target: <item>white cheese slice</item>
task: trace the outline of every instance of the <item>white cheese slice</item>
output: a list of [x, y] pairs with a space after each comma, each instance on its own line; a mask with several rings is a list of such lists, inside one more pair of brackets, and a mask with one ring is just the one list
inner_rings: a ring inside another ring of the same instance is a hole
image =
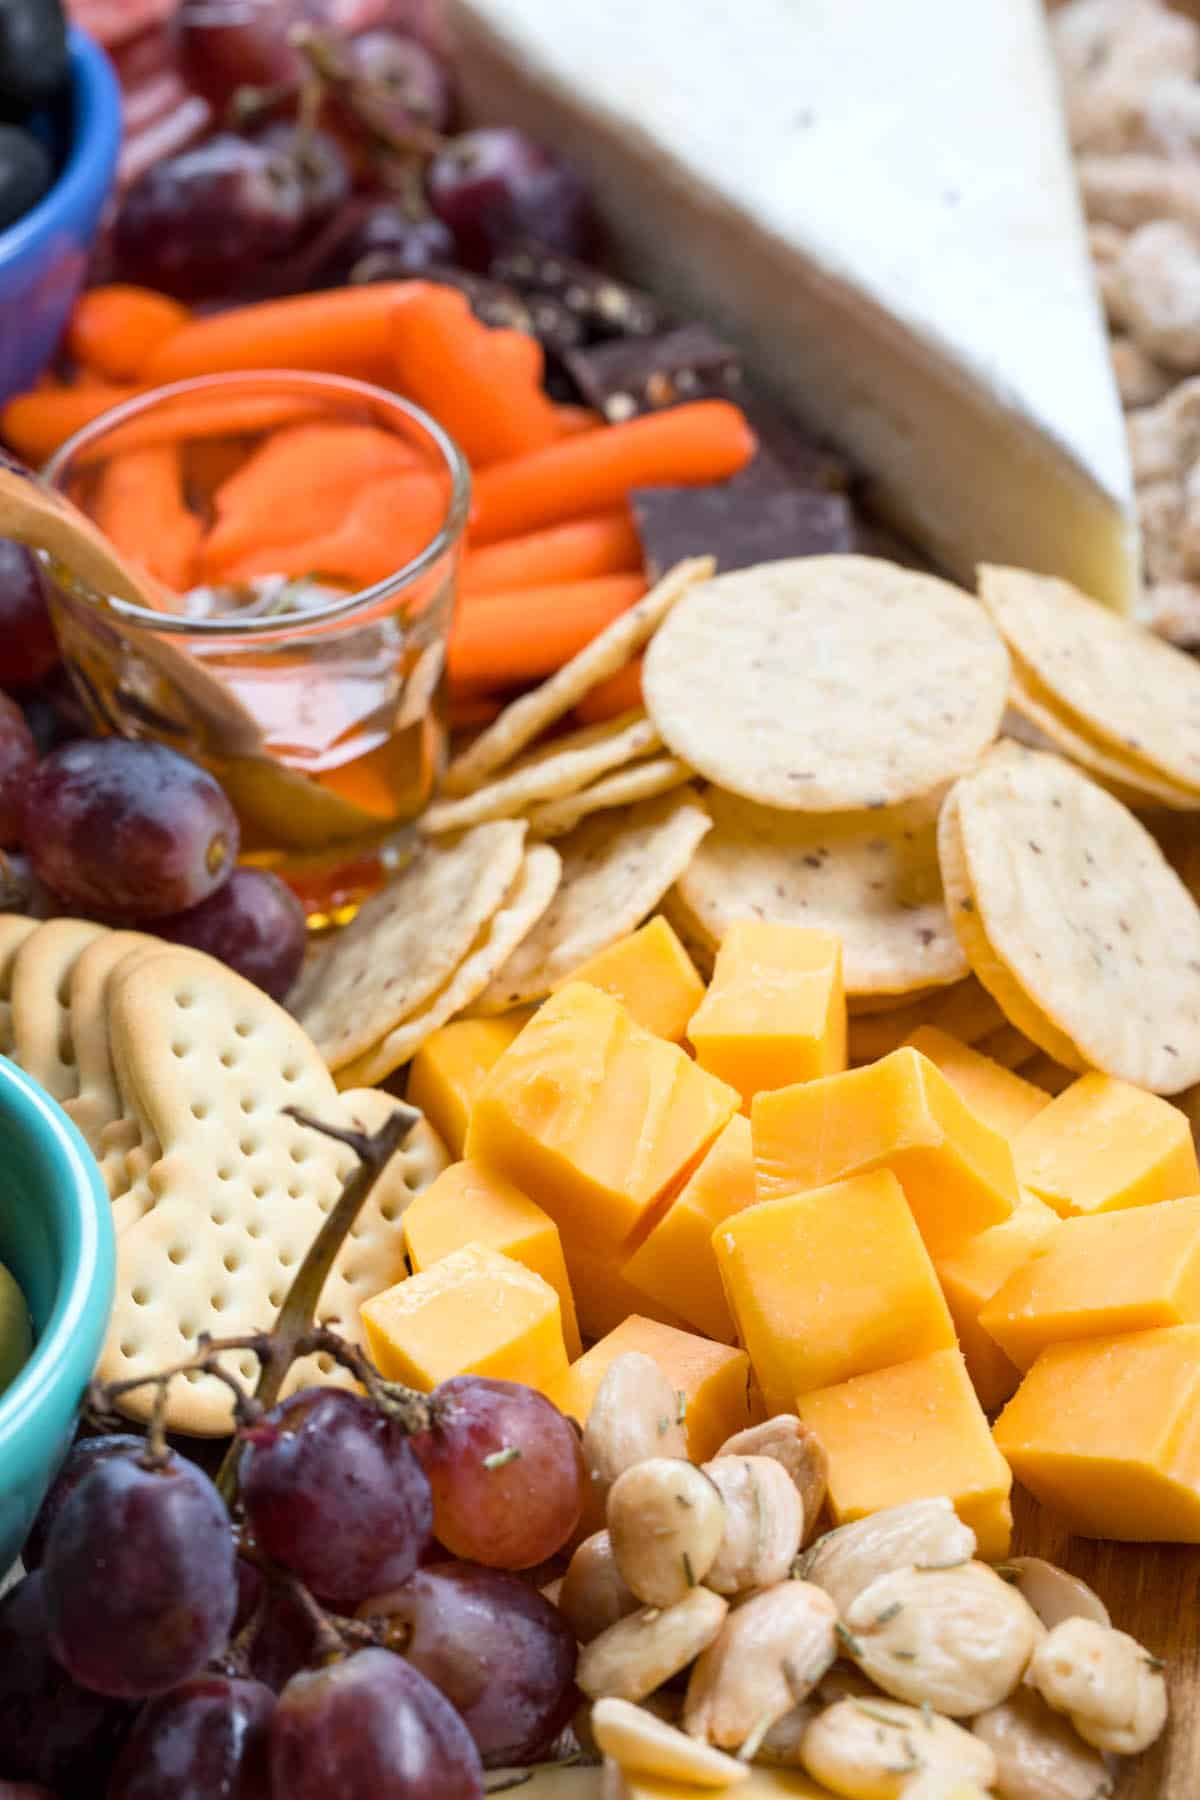
[[523, 124], [570, 154], [589, 178], [623, 264], [657, 290], [730, 334], [778, 395], [844, 450], [875, 483], [880, 508], [964, 581], [984, 559], [1060, 574], [1115, 606], [1130, 607], [1137, 591], [1138, 549], [1125, 435], [1089, 261], [1052, 62], [1038, 0], [445, 0], [469, 111], [475, 119]]

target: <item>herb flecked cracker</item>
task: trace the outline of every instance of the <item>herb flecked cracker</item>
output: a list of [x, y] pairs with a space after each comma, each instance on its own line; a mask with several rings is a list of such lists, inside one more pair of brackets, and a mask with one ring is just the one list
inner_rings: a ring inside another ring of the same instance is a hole
[[[973, 966], [1018, 1028], [1060, 1062], [1078, 1061], [1161, 1094], [1175, 1093], [1200, 1078], [1200, 910], [1152, 837], [1122, 804], [1061, 758], [1007, 746], [955, 786], [943, 814], [943, 871], [951, 913]], [[970, 940], [973, 931], [981, 934], [989, 951], [1034, 1008], [1033, 1024], [1011, 1009]], [[1072, 1057], [1036, 1028], [1040, 1017], [1073, 1053]]]
[[1006, 701], [1010, 663], [1002, 640], [974, 598], [946, 582], [873, 557], [833, 556], [791, 559], [716, 578], [686, 594], [650, 642], [643, 666], [644, 703], [669, 749], [719, 786], [749, 799], [790, 811], [835, 812], [892, 805], [927, 794], [969, 768], [997, 734]]
[[1083, 769], [1127, 805], [1134, 808], [1164, 807], [1177, 811], [1200, 810], [1200, 790], [1194, 793], [1149, 773], [1083, 734], [1067, 719], [1055, 711], [1043, 687], [1018, 663], [1014, 668], [1009, 704], [1022, 721], [1034, 728], [1028, 747], [1054, 749]]
[[900, 994], [957, 981], [967, 974], [966, 961], [946, 912], [937, 857], [935, 801], [919, 801], [879, 811], [816, 815], [765, 807], [712, 788], [704, 796], [714, 824], [677, 884], [683, 901], [713, 939], [720, 942], [734, 920], [750, 918], [833, 931], [842, 939], [845, 988], [852, 995]]
[[420, 822], [422, 831], [431, 836], [456, 831], [485, 820], [523, 816], [536, 803], [570, 797], [598, 777], [625, 766], [658, 747], [660, 741], [655, 727], [639, 708], [618, 717], [569, 733], [531, 753], [493, 780], [461, 798], [437, 801], [427, 809]]

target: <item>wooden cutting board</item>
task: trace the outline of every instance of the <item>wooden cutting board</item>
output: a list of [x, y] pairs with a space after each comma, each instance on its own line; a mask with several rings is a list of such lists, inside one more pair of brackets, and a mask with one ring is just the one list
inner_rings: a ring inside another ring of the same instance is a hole
[[1162, 1740], [1143, 1756], [1126, 1763], [1113, 1800], [1196, 1800], [1200, 1793], [1200, 1547], [1100, 1543], [1070, 1536], [1052, 1516], [1017, 1489], [1014, 1493], [1017, 1551], [1050, 1559], [1087, 1581], [1107, 1604], [1114, 1623], [1166, 1661], [1170, 1703], [1169, 1726]]

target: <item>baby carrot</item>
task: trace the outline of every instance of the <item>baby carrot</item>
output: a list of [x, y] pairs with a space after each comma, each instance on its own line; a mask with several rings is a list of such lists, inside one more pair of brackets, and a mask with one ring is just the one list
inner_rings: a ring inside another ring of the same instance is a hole
[[568, 581], [638, 571], [642, 558], [639, 539], [627, 511], [617, 510], [562, 524], [466, 553], [460, 587], [466, 593]]
[[416, 471], [381, 478], [362, 488], [333, 528], [298, 541], [261, 545], [224, 568], [223, 579], [234, 583], [266, 575], [329, 577], [367, 587], [395, 573], [431, 541], [445, 519], [447, 503], [446, 483], [432, 472]]
[[452, 731], [477, 730], [491, 723], [503, 709], [503, 700], [492, 695], [484, 693], [466, 692], [451, 696], [448, 709], [449, 723]]
[[148, 357], [190, 320], [190, 311], [176, 300], [150, 289], [128, 284], [115, 283], [86, 290], [77, 301], [71, 315], [66, 336], [66, 348], [70, 356], [83, 367], [113, 382], [137, 380]]
[[500, 688], [542, 678], [556, 670], [647, 591], [647, 583], [640, 575], [616, 575], [598, 579], [541, 586], [466, 597], [459, 605], [448, 648], [448, 671], [452, 687], [461, 690]]
[[568, 404], [559, 404], [554, 408], [558, 425], [558, 436], [561, 438], [577, 436], [604, 426], [606, 422], [600, 413], [588, 407]]
[[413, 281], [394, 307], [393, 347], [395, 378], [399, 391], [428, 410], [456, 440], [473, 467], [527, 454], [557, 440], [560, 433], [554, 406], [542, 389], [544, 359], [540, 344], [526, 333], [487, 326], [476, 319], [465, 296], [456, 290], [429, 282]]
[[189, 440], [238, 438], [321, 417], [323, 409], [320, 399], [264, 391], [233, 395], [216, 387], [206, 392], [198, 392], [162, 402], [144, 416], [134, 418], [108, 432], [100, 445], [82, 453], [81, 462], [92, 460], [115, 449], [137, 449]]
[[138, 387], [88, 383], [77, 388], [61, 385], [33, 390], [10, 399], [0, 412], [0, 434], [18, 455], [33, 466], [40, 465], [77, 431], [116, 405], [140, 392]]
[[258, 302], [192, 321], [157, 348], [147, 360], [143, 379], [162, 384], [202, 375], [253, 369], [291, 369], [328, 372], [367, 379], [390, 381], [393, 314], [407, 283], [379, 283]]
[[180, 451], [174, 445], [124, 452], [109, 459], [101, 472], [91, 508], [95, 521], [119, 552], [167, 587], [179, 593], [193, 585], [195, 556], [202, 530], [200, 521], [186, 506], [183, 492]]
[[694, 402], [558, 442], [526, 456], [484, 469], [476, 479], [470, 531], [473, 544], [486, 544], [621, 503], [635, 486], [704, 485], [728, 478], [746, 465], [756, 450], [756, 438], [739, 408], [726, 400], [713, 399]]
[[596, 685], [581, 697], [574, 709], [576, 718], [584, 725], [599, 723], [620, 715], [642, 705], [642, 690], [641, 683], [642, 661], [639, 657]]
[[369, 424], [333, 422], [305, 424], [276, 432], [260, 444], [212, 497], [216, 518], [203, 547], [200, 564], [207, 578], [219, 579], [226, 568], [263, 546], [310, 540], [334, 529], [364, 486], [382, 476], [413, 471], [422, 465], [418, 450], [399, 437]]

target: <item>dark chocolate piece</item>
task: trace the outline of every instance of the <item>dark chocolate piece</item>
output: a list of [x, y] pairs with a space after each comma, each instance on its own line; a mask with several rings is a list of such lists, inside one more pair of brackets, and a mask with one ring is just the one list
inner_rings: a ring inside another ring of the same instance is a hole
[[581, 322], [588, 336], [604, 337], [647, 336], [667, 329], [671, 318], [655, 299], [591, 265], [564, 256], [530, 239], [510, 247], [493, 260], [488, 273], [527, 296], [537, 292], [554, 298]]
[[586, 403], [601, 413], [609, 423], [620, 423], [636, 416], [713, 395], [741, 399], [743, 375], [739, 354], [701, 324], [688, 324], [653, 338], [626, 338], [574, 350], [563, 359]]
[[686, 557], [709, 554], [715, 556], [719, 574], [791, 557], [849, 552], [854, 546], [854, 521], [849, 499], [843, 493], [800, 489], [772, 459], [761, 453], [749, 467], [726, 482], [702, 487], [661, 487], [636, 490], [632, 496], [634, 517], [652, 581]]
[[560, 357], [582, 343], [585, 330], [578, 320], [556, 301], [541, 295], [523, 295], [502, 282], [458, 269], [439, 266], [428, 270], [428, 279], [441, 285], [454, 286], [466, 296], [476, 317], [487, 325], [521, 330], [537, 338], [549, 354]]

